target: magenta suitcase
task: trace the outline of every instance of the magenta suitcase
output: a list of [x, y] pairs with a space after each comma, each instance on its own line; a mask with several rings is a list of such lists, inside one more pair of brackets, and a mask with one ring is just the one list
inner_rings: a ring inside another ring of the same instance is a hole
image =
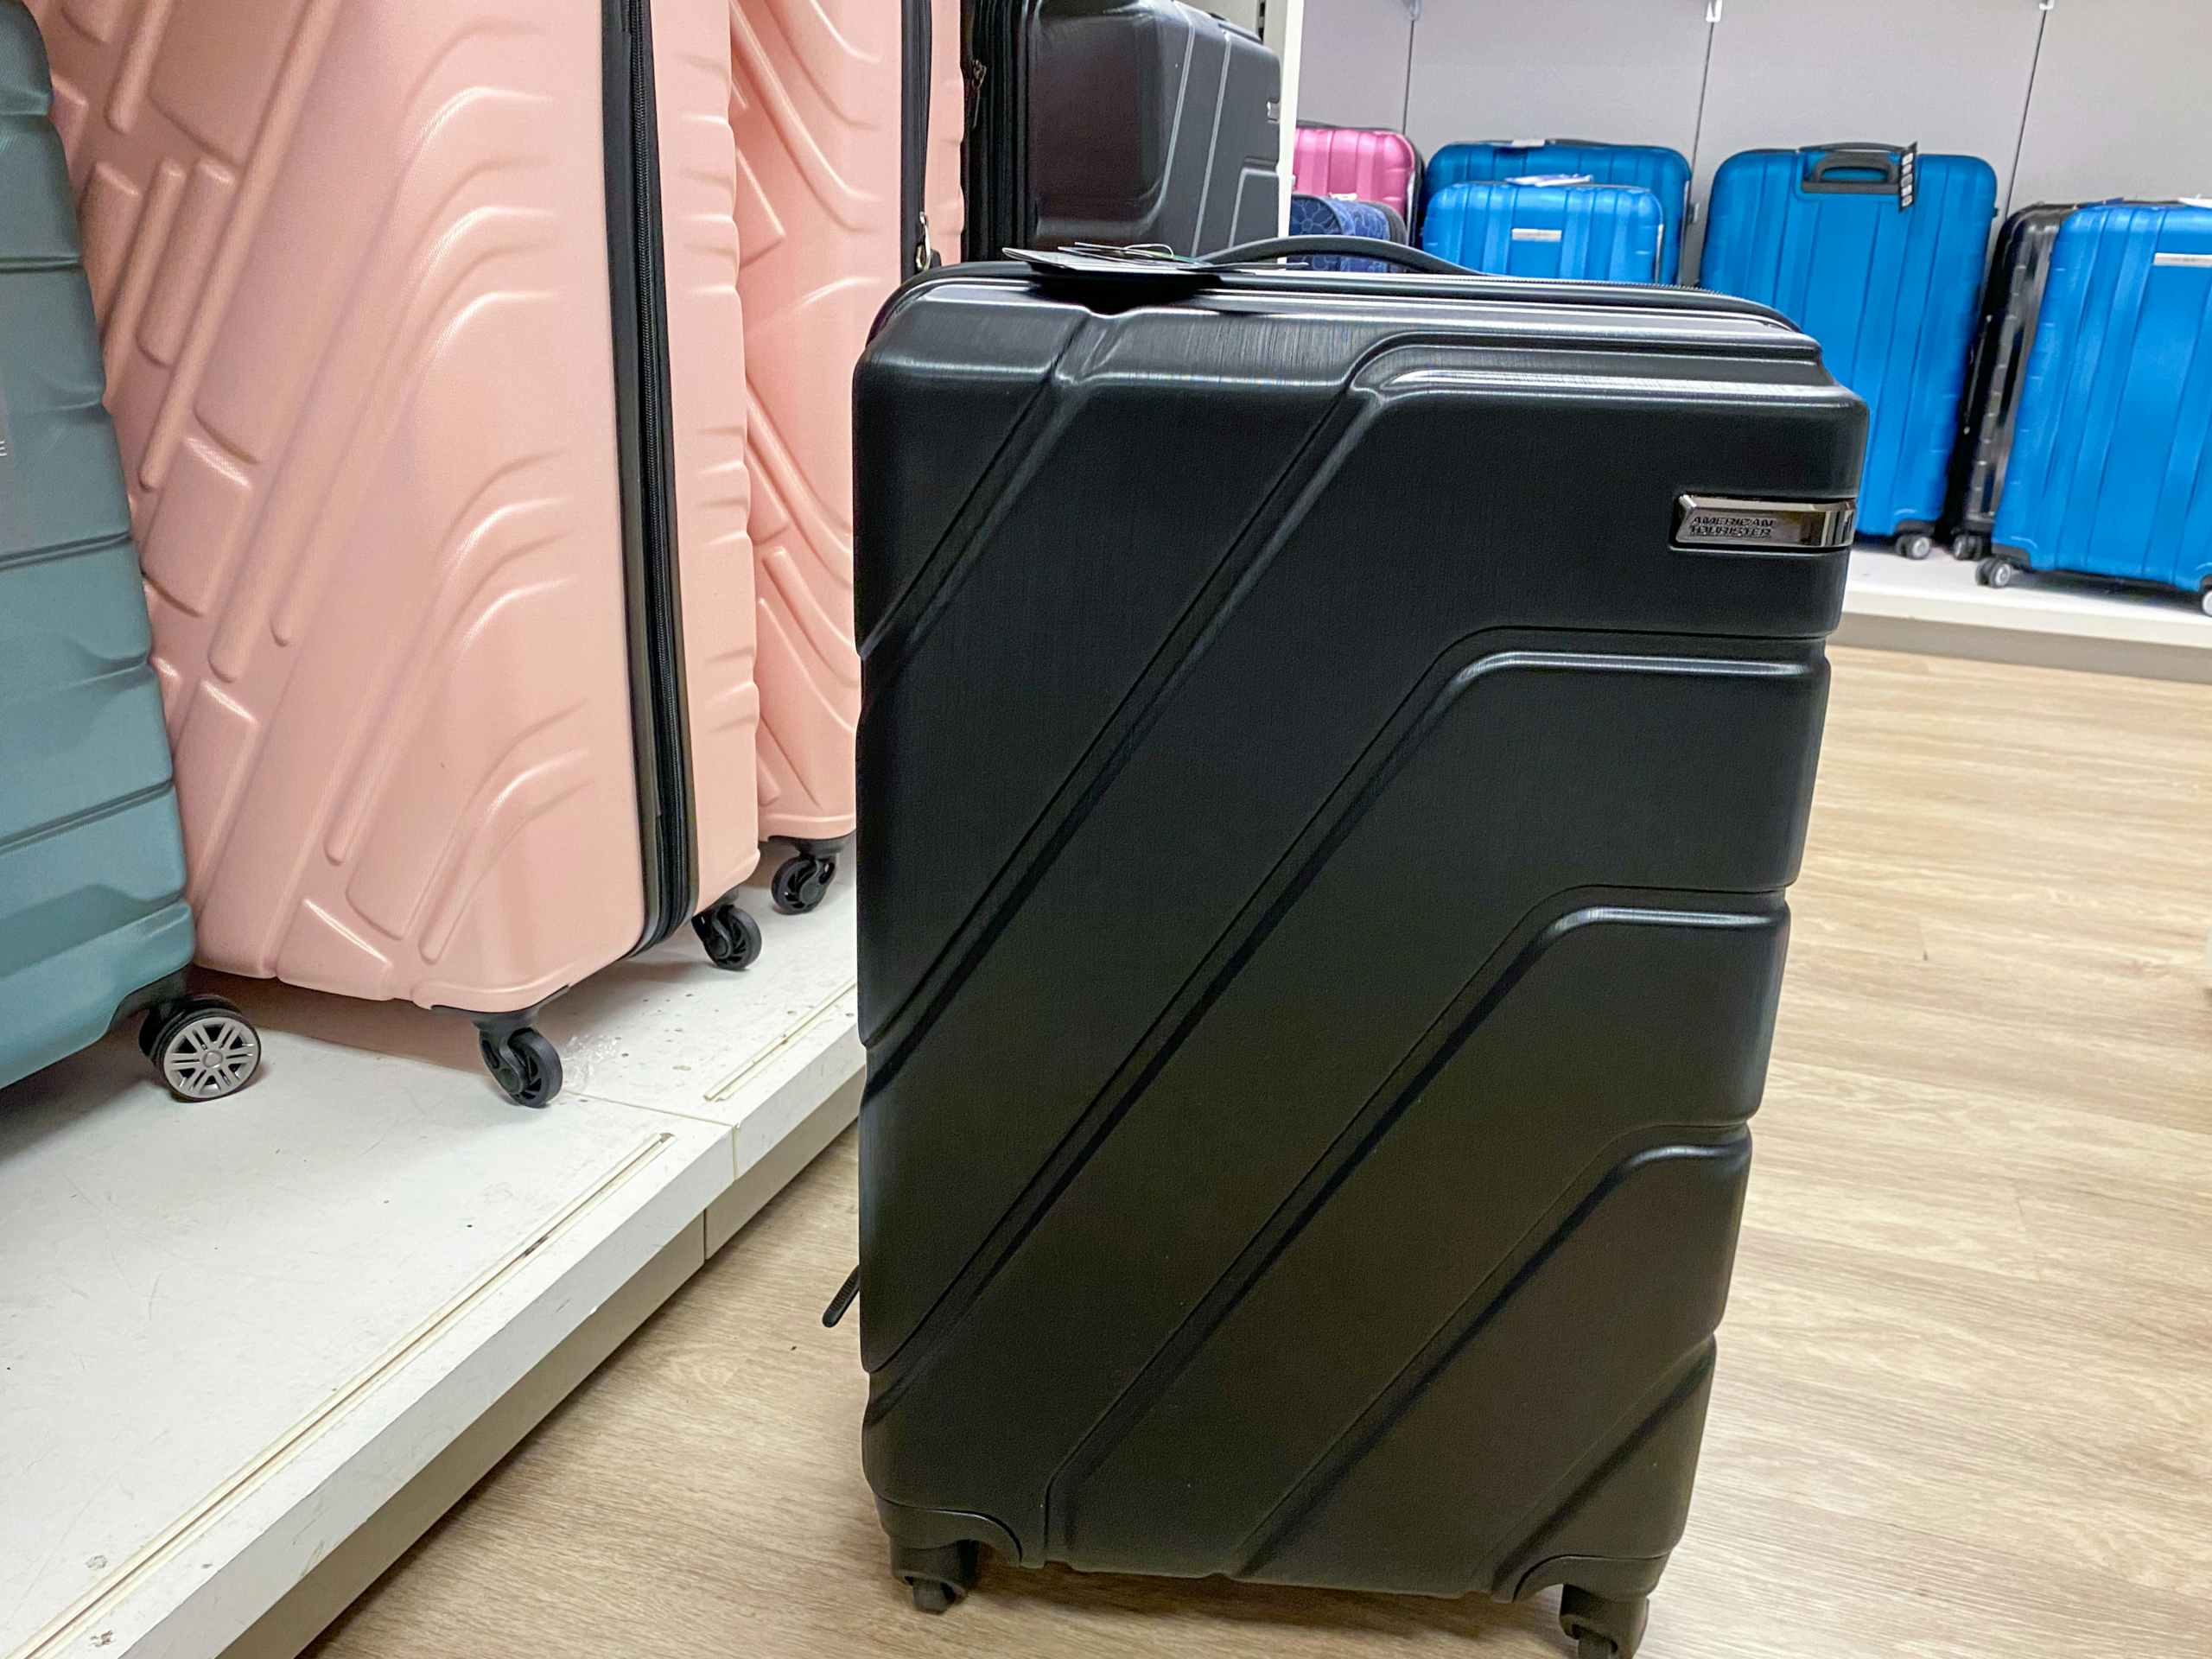
[[1421, 165], [1419, 153], [1404, 134], [1387, 130], [1344, 128], [1301, 124], [1296, 137], [1294, 161], [1294, 188], [1296, 193], [1320, 196], [1351, 196], [1390, 208], [1402, 216], [1410, 233], [1416, 232], [1421, 192]]

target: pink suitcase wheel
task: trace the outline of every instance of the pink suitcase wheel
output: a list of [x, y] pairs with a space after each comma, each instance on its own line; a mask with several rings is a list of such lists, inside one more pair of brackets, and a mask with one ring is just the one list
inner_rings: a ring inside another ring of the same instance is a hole
[[749, 968], [760, 957], [763, 939], [758, 923], [737, 905], [725, 900], [694, 918], [692, 925], [710, 961], [718, 968], [734, 971]]
[[547, 1106], [560, 1092], [564, 1077], [558, 1052], [552, 1043], [533, 1027], [525, 1026], [506, 1032], [480, 1030], [480, 1052], [488, 1071], [503, 1091], [516, 1103], [534, 1109]]
[[817, 908], [826, 896], [836, 876], [837, 866], [834, 858], [803, 852], [784, 861], [777, 869], [772, 880], [772, 897], [777, 908], [785, 913], [804, 913]]

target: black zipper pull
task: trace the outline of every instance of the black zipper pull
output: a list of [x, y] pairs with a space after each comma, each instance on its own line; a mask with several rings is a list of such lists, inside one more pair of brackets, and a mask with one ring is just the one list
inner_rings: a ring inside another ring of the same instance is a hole
[[857, 1263], [844, 1281], [823, 1313], [822, 1322], [825, 1328], [833, 1328], [838, 1325], [857, 1296], [860, 1286], [860, 1268]]
[[963, 64], [963, 79], [965, 85], [965, 129], [971, 134], [975, 131], [978, 122], [987, 67], [981, 60], [970, 57]]

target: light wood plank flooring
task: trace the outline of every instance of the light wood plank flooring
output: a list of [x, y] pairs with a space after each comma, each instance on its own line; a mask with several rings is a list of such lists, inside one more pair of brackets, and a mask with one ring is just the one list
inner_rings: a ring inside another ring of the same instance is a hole
[[[1828, 741], [1740, 1257], [1691, 1528], [1656, 1599], [1648, 1659], [1982, 1659], [2212, 1655], [2212, 1011], [2204, 960], [2212, 914], [2212, 688], [1839, 651]], [[853, 1326], [824, 1332], [817, 1314], [854, 1257], [854, 1152], [841, 1141], [332, 1630], [322, 1659], [420, 1659], [437, 1656], [1054, 1656], [1560, 1655], [1552, 1597], [1517, 1608], [992, 1569], [972, 1600], [939, 1621], [913, 1614], [890, 1579], [855, 1451], [863, 1389]]]

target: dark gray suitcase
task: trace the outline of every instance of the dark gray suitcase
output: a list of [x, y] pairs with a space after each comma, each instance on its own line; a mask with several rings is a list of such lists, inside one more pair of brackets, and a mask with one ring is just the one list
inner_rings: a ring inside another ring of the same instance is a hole
[[1189, 255], [1271, 234], [1279, 221], [1281, 61], [1251, 33], [1179, 0], [974, 0], [969, 10], [968, 79], [975, 103], [969, 126], [967, 257], [992, 260], [1013, 246], [1058, 247], [1077, 242], [1157, 245]]
[[2002, 227], [1984, 292], [1982, 315], [1961, 405], [1962, 421], [1952, 455], [1951, 496], [1943, 523], [1954, 556], [1966, 561], [1986, 556], [2010, 456], [2024, 375], [2048, 280], [2051, 251], [2064, 221], [2076, 209], [2075, 204], [2037, 204], [2012, 214]]
[[[861, 1354], [872, 1375], [863, 1453], [899, 1574], [935, 1609], [973, 1581], [979, 1546], [1022, 1563], [1514, 1599], [1564, 1584], [1563, 1618], [1587, 1656], [1626, 1656], [1685, 1519], [1725, 1300], [1814, 776], [1866, 419], [1803, 335], [1763, 307], [1689, 290], [1249, 269], [1066, 253], [918, 278], [888, 305], [857, 374], [861, 1025], [870, 1061], [861, 1128]], [[1372, 251], [1375, 242], [1290, 241], [1274, 252]]]
[[180, 1096], [210, 1099], [244, 1087], [260, 1063], [258, 1034], [233, 1006], [218, 997], [185, 995], [184, 973], [194, 950], [182, 840], [160, 690], [149, 658], [151, 631], [115, 433], [105, 409], [100, 347], [61, 142], [49, 117], [53, 88], [38, 25], [19, 0], [0, 0], [0, 1087], [93, 1043], [113, 1026], [142, 1014], [141, 1046]]

